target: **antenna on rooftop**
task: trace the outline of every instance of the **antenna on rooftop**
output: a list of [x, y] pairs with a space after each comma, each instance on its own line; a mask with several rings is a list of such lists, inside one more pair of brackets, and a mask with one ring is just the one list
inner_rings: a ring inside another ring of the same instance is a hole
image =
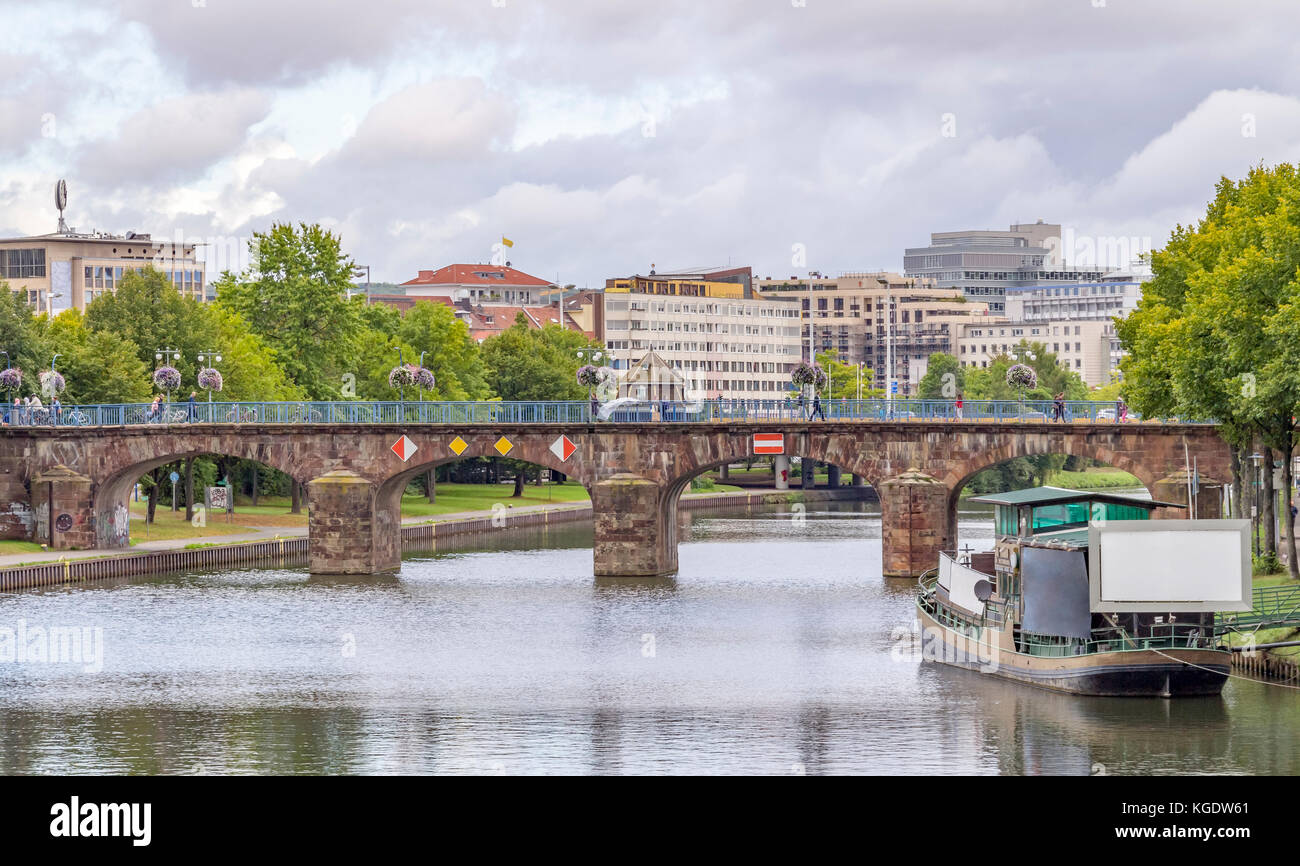
[[55, 202], [56, 208], [59, 212], [58, 233], [62, 234], [66, 234], [68, 230], [63, 213], [66, 208], [67, 202], [67, 187], [65, 179], [61, 179], [56, 183], [55, 196]]

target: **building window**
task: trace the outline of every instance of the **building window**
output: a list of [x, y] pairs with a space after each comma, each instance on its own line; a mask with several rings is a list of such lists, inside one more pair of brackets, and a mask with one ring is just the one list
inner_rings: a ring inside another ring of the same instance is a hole
[[46, 276], [45, 248], [21, 248], [17, 249], [0, 250], [0, 278], [10, 279], [31, 278], [42, 278]]

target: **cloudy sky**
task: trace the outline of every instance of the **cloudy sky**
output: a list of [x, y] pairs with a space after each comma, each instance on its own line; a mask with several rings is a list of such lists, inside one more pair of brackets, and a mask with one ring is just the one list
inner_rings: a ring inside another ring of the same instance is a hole
[[346, 249], [379, 280], [402, 281], [446, 263], [488, 261], [503, 233], [513, 239], [512, 263], [539, 276], [581, 286], [648, 269], [750, 263], [760, 276], [901, 267], [904, 247], [925, 245], [930, 231], [989, 228], [1040, 218], [1067, 225], [1081, 241], [1138, 237], [1160, 246], [1174, 224], [1196, 219], [1220, 175], [1239, 176], [1256, 162], [1300, 161], [1300, 48], [1295, 0], [898, 0], [349, 0], [105, 0], [78, 2], [0, 2], [0, 237], [53, 231], [53, 181], [69, 181], [68, 222], [79, 230], [141, 231], [225, 244], [281, 221], [319, 221], [340, 232]]

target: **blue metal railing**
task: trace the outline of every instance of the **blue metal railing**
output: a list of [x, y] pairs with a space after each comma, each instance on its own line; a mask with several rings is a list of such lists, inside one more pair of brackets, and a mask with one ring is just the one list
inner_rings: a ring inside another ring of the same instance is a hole
[[[435, 402], [401, 401], [203, 402], [173, 402], [156, 409], [150, 404], [105, 404], [33, 408], [7, 406], [3, 411], [3, 424], [15, 426], [119, 426], [204, 423], [311, 424], [449, 424], [694, 423], [807, 420], [812, 414], [810, 405], [784, 400], [643, 401], [595, 413], [586, 401], [523, 402], [491, 401]], [[966, 401], [959, 411], [953, 401], [907, 399], [837, 400], [822, 400], [816, 421], [985, 422], [1024, 424], [1121, 423], [1112, 402], [1067, 401], [1062, 415], [1051, 401]], [[1172, 417], [1146, 420], [1162, 423], [1215, 423], [1211, 421]], [[1142, 420], [1131, 414], [1122, 421], [1133, 424]]]

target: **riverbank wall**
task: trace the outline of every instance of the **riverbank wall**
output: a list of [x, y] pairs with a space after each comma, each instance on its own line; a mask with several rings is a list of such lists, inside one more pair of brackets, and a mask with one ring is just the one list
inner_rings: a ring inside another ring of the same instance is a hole
[[[100, 558], [67, 559], [0, 569], [0, 592], [176, 572], [251, 565], [296, 566], [306, 562], [309, 541], [304, 535], [280, 539], [236, 544], [215, 544], [205, 547], [107, 556]], [[509, 530], [538, 530], [551, 526], [572, 525], [593, 520], [590, 503], [514, 513], [504, 507], [483, 516], [402, 526], [403, 549], [438, 550], [443, 539], [458, 539], [457, 547], [471, 546], [474, 538]], [[872, 501], [876, 498], [870, 488], [845, 488], [803, 491], [728, 492], [682, 496], [678, 509], [691, 512], [743, 509], [800, 502]]]
[[1295, 660], [1274, 655], [1266, 650], [1260, 650], [1248, 656], [1246, 652], [1236, 652], [1232, 653], [1231, 666], [1235, 671], [1269, 681], [1286, 682], [1300, 682], [1300, 665]]

